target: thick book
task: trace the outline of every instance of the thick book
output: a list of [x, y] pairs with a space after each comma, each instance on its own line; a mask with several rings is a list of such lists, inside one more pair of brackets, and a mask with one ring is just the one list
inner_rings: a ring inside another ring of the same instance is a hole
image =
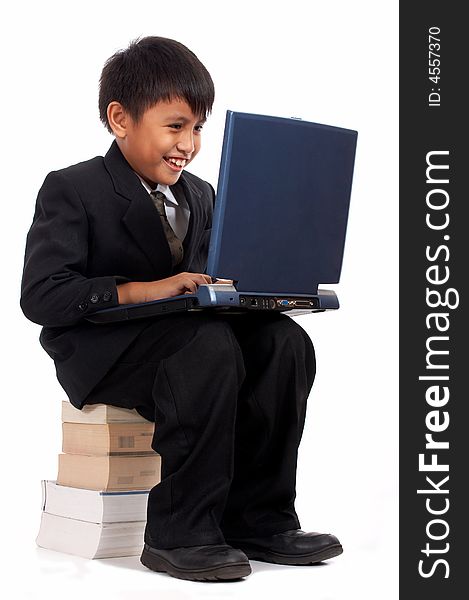
[[141, 521], [110, 523], [94, 523], [42, 512], [40, 528], [36, 541], [38, 546], [47, 549], [66, 553], [87, 558], [106, 558], [139, 555], [142, 551], [144, 540], [145, 521]]
[[101, 424], [73, 423], [63, 422], [62, 427], [63, 432], [62, 450], [66, 453], [77, 454], [100, 455], [113, 454], [117, 455], [128, 454], [141, 454], [145, 453], [154, 454], [151, 444], [154, 432], [154, 424], [149, 422], [143, 423], [123, 423]]
[[76, 408], [68, 401], [62, 401], [62, 421], [74, 423], [124, 423], [147, 423], [149, 422], [135, 410], [127, 409], [104, 404], [86, 405], [80, 410]]
[[161, 458], [158, 454], [131, 456], [115, 456], [111, 455], [95, 456], [63, 453], [58, 456], [59, 461], [57, 483], [65, 486], [106, 491], [131, 490], [148, 490], [160, 482]]
[[59, 485], [53, 480], [42, 480], [42, 511], [58, 516], [96, 523], [107, 523], [137, 521], [144, 521], [147, 517], [148, 490], [109, 491], [85, 489]]

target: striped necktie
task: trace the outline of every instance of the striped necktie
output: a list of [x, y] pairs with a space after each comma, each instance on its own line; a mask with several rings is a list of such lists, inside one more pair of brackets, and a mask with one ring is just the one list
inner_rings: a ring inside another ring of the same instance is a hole
[[177, 237], [168, 220], [165, 209], [165, 203], [166, 197], [161, 191], [152, 191], [150, 195], [157, 210], [160, 216], [164, 232], [168, 242], [172, 258], [172, 265], [173, 267], [177, 265], [182, 261], [184, 253], [183, 246], [181, 240]]

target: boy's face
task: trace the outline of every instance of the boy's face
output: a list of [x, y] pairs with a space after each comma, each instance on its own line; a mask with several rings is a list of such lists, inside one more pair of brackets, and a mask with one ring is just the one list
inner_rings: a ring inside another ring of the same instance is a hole
[[153, 187], [156, 184], [172, 185], [177, 182], [182, 171], [191, 160], [197, 155], [201, 145], [201, 132], [205, 119], [193, 114], [188, 104], [184, 100], [176, 99], [169, 102], [160, 102], [145, 111], [140, 121], [136, 123], [116, 102], [115, 122], [119, 125], [114, 130], [119, 147], [132, 168]]

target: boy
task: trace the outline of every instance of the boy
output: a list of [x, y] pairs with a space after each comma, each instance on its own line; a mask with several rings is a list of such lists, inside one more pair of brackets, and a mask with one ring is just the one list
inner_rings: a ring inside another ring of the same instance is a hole
[[284, 564], [311, 564], [340, 554], [343, 548], [333, 535], [302, 532], [294, 507], [297, 451], [304, 425], [306, 402], [315, 374], [314, 349], [308, 336], [296, 322], [281, 314], [220, 315], [211, 313], [188, 313], [100, 326], [84, 318], [98, 310], [120, 304], [143, 302], [194, 291], [198, 285], [212, 280], [205, 272], [215, 190], [210, 185], [184, 170], [200, 150], [201, 130], [214, 102], [214, 88], [210, 75], [194, 54], [178, 41], [149, 36], [116, 53], [105, 64], [100, 81], [99, 106], [101, 120], [116, 139], [105, 157], [99, 157], [49, 174], [39, 192], [34, 218], [27, 240], [21, 302], [26, 317], [44, 326], [39, 340], [56, 364], [57, 376], [73, 405], [80, 409], [86, 404], [105, 403], [134, 409], [156, 425], [152, 448], [162, 456], [162, 480], [149, 493], [145, 542], [141, 560], [146, 567], [184, 579], [238, 579], [251, 573], [249, 558]]

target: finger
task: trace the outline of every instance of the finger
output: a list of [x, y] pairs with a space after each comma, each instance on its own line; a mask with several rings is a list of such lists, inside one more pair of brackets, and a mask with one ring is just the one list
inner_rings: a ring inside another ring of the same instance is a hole
[[204, 284], [211, 283], [212, 280], [210, 276], [202, 274], [193, 274], [192, 279], [194, 281], [198, 283], [199, 284]]
[[200, 274], [200, 275], [203, 279], [205, 284], [206, 283], [208, 284], [212, 283], [212, 277], [208, 275], [204, 274]]
[[190, 292], [188, 293], [196, 293], [197, 289], [197, 283], [192, 280], [193, 279], [188, 278], [184, 283], [185, 288]]

